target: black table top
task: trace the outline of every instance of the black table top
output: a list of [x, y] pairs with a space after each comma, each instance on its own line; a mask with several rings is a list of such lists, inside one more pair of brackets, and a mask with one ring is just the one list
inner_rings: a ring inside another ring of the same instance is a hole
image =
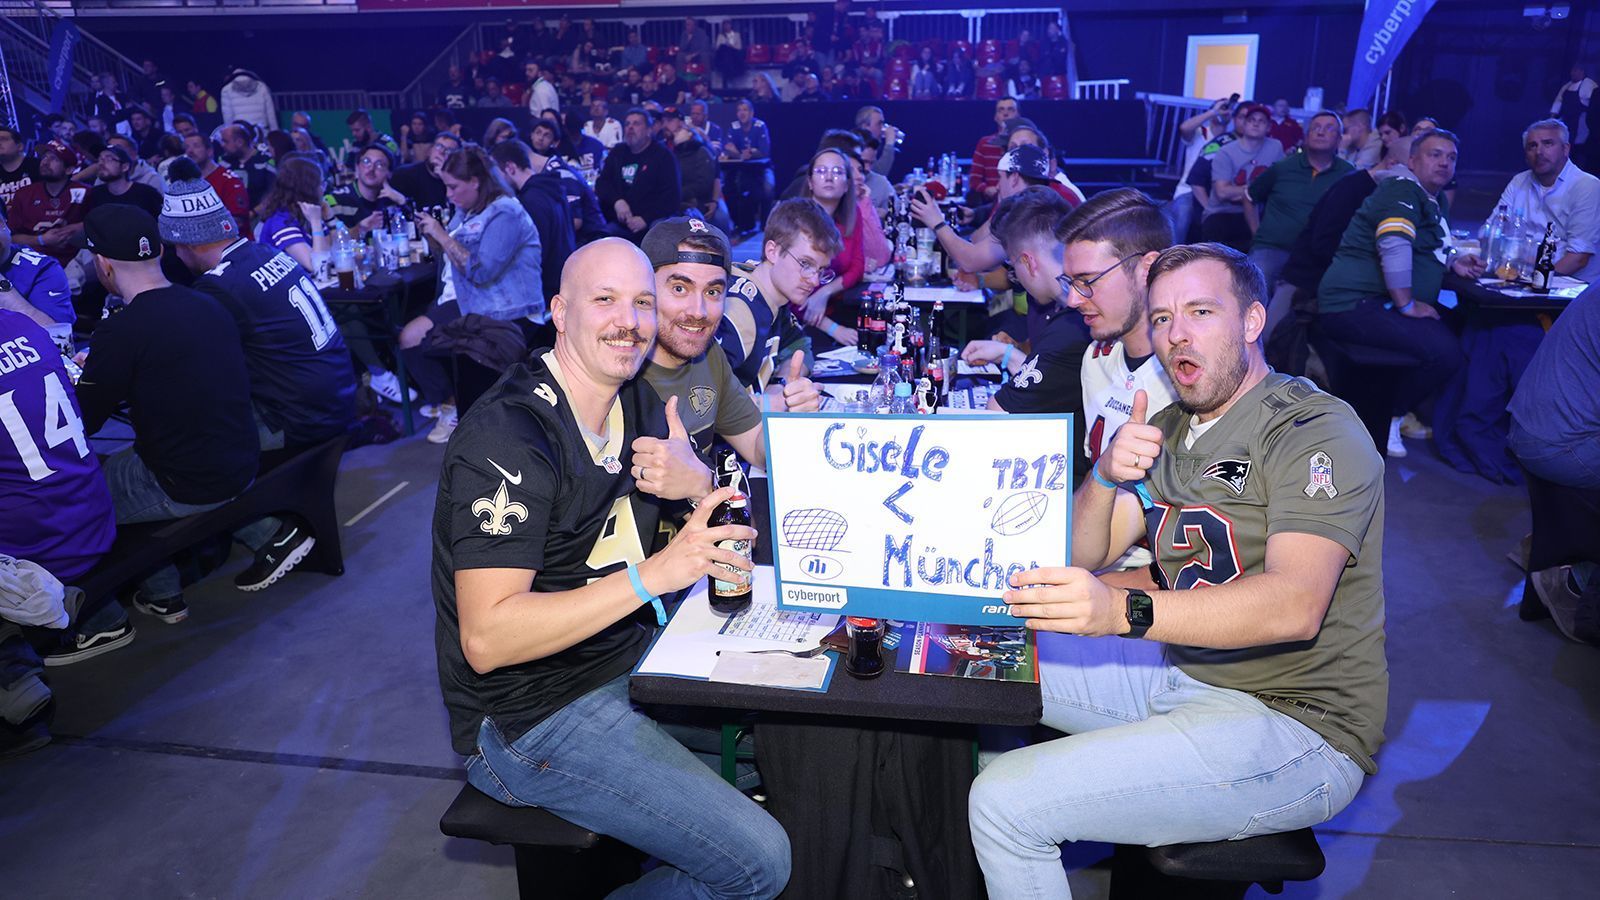
[[393, 274], [376, 272], [365, 281], [363, 287], [353, 290], [346, 290], [334, 285], [319, 290], [325, 302], [370, 302], [379, 300], [397, 293], [402, 293], [421, 283], [432, 281], [438, 277], [438, 264], [433, 260], [427, 260], [421, 263], [400, 268]]
[[1533, 296], [1518, 296], [1502, 293], [1473, 279], [1446, 272], [1443, 287], [1456, 293], [1463, 306], [1468, 309], [1502, 312], [1559, 313], [1570, 303], [1571, 299], [1553, 295]]

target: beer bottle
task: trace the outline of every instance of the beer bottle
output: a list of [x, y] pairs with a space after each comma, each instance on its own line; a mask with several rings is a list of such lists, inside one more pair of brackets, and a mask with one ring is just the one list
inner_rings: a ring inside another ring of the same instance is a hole
[[[744, 470], [733, 450], [724, 448], [717, 451], [717, 466], [714, 476], [714, 490], [732, 486], [738, 491], [714, 510], [708, 521], [708, 526], [737, 525], [750, 526], [752, 522]], [[725, 615], [735, 614], [747, 608], [751, 601], [752, 587], [750, 579], [743, 571], [722, 564], [724, 569], [744, 580], [743, 584], [730, 580], [725, 580], [714, 574], [708, 577], [708, 602], [715, 612]], [[730, 550], [751, 560], [753, 548], [748, 540], [723, 540], [716, 545], [721, 549]]]
[[1547, 225], [1546, 233], [1537, 247], [1534, 269], [1538, 279], [1536, 289], [1547, 292], [1550, 290], [1550, 285], [1554, 267], [1554, 258], [1556, 247], [1556, 241], [1553, 235], [1553, 221]]

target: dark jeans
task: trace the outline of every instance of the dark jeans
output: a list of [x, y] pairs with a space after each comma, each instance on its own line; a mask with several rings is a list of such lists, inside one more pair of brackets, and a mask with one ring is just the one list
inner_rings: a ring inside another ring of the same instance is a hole
[[1579, 488], [1600, 489], [1600, 435], [1564, 441], [1554, 441], [1532, 435], [1513, 419], [1510, 427], [1509, 442], [1511, 451], [1527, 469], [1538, 477], [1554, 483]]
[[1242, 253], [1248, 253], [1254, 238], [1243, 213], [1219, 213], [1204, 217], [1201, 226], [1201, 236], [1203, 241], [1221, 243], [1238, 250]]
[[765, 214], [772, 204], [775, 186], [772, 168], [747, 165], [724, 167], [724, 194], [734, 226], [741, 231], [761, 230], [764, 226]]
[[1407, 317], [1385, 307], [1386, 299], [1368, 298], [1349, 311], [1319, 314], [1318, 325], [1325, 336], [1340, 343], [1376, 348], [1410, 358], [1416, 367], [1413, 373], [1395, 386], [1393, 415], [1401, 415], [1412, 410], [1443, 387], [1464, 364], [1465, 358], [1456, 335], [1440, 320]]

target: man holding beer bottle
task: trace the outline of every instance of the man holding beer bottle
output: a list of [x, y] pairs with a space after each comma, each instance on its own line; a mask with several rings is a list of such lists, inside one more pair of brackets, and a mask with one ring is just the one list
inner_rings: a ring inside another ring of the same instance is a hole
[[637, 896], [771, 898], [783, 890], [790, 872], [789, 843], [781, 826], [692, 755], [629, 700], [627, 678], [664, 616], [658, 599], [716, 571], [723, 577], [748, 578], [749, 561], [717, 544], [756, 537], [748, 526], [710, 526], [707, 519], [732, 490], [690, 494], [701, 503], [668, 545], [650, 555], [666, 505], [635, 483], [633, 439], [667, 434], [666, 414], [655, 392], [635, 378], [656, 335], [655, 283], [646, 257], [626, 240], [606, 239], [583, 247], [569, 258], [550, 311], [557, 334], [554, 348], [515, 366], [464, 418], [449, 445], [441, 474], [433, 537], [438, 666], [455, 749], [466, 756], [469, 782], [506, 805], [542, 807], [579, 826], [614, 836], [664, 862], [626, 890]]

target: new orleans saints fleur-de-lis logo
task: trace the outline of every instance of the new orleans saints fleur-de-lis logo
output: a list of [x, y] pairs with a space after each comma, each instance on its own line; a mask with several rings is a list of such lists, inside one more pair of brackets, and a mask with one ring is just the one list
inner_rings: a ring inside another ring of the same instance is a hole
[[1020, 390], [1043, 381], [1043, 375], [1039, 370], [1037, 356], [1027, 359], [1012, 380], [1012, 385]]
[[487, 518], [478, 526], [484, 533], [497, 536], [509, 534], [511, 530], [509, 520], [524, 521], [528, 518], [528, 509], [523, 503], [509, 501], [507, 482], [503, 478], [493, 498], [478, 498], [470, 508], [474, 515], [482, 515]]

